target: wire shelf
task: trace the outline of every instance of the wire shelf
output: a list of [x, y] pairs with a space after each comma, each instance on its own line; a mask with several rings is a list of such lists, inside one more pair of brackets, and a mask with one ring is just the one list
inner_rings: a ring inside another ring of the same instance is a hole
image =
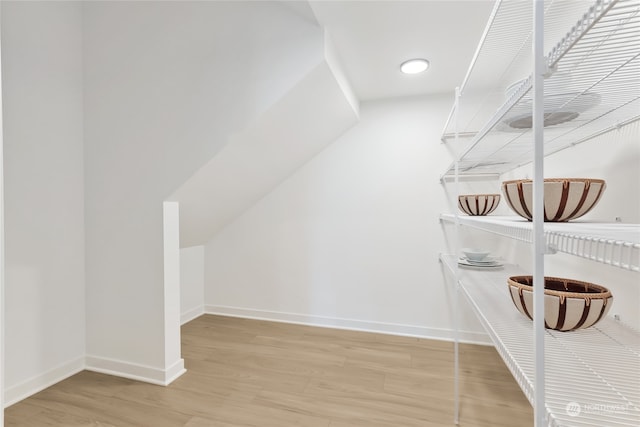
[[[545, 81], [545, 123], [549, 123], [544, 132], [545, 156], [640, 120], [640, 0], [599, 0], [547, 56], [547, 66], [551, 74]], [[512, 88], [510, 97], [483, 126], [460, 156], [458, 173], [503, 173], [530, 162], [533, 150], [532, 133], [530, 127], [532, 104], [532, 80], [531, 76]], [[455, 163], [449, 166], [443, 176], [454, 176]]]
[[[555, 427], [578, 426], [640, 426], [640, 339], [640, 332], [608, 317], [591, 328], [571, 332], [545, 331], [545, 358], [548, 362], [545, 370], [547, 425]], [[532, 336], [532, 322], [517, 311], [510, 299], [507, 288], [507, 277], [524, 274], [514, 265], [505, 265], [502, 270], [481, 271], [459, 268], [459, 283], [462, 294], [466, 297], [505, 363], [529, 400], [533, 404], [533, 380], [535, 365]], [[456, 278], [455, 265], [457, 257], [443, 254], [441, 258], [451, 276]]]
[[[529, 75], [532, 68], [531, 57], [533, 34], [532, 17], [532, 8], [530, 2], [501, 1], [497, 0], [484, 33], [464, 79], [459, 88], [464, 101], [458, 110], [458, 135], [474, 136], [488, 118], [484, 113], [494, 111], [503, 103], [505, 90], [507, 86]], [[568, 29], [583, 16], [585, 10], [584, 3], [561, 0], [544, 0], [545, 16], [544, 25], [545, 51], [551, 50], [561, 38], [565, 36]], [[454, 136], [456, 124], [453, 119], [455, 109], [452, 109], [444, 129], [442, 139], [446, 141]], [[466, 102], [469, 98], [474, 102]]]
[[[569, 223], [545, 223], [545, 233], [547, 246], [552, 251], [558, 251], [601, 263], [636, 272], [640, 272], [640, 224], [602, 223], [595, 223], [574, 221]], [[518, 217], [488, 215], [490, 216], [458, 216], [460, 224], [482, 230], [513, 239], [529, 243], [533, 241], [532, 223]], [[455, 214], [441, 214], [440, 218], [444, 221], [455, 223]]]

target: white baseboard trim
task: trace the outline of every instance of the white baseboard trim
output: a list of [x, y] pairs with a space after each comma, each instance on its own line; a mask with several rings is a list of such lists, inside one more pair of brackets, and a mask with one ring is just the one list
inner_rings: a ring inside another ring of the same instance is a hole
[[163, 369], [122, 361], [90, 355], [86, 355], [86, 365], [85, 369], [91, 371], [135, 380], [163, 386], [167, 385], [186, 372], [184, 368], [184, 360], [180, 359], [167, 369]]
[[8, 407], [28, 397], [53, 385], [85, 369], [85, 357], [81, 356], [52, 369], [44, 373], [16, 385], [6, 388], [4, 395], [5, 396], [4, 407]]
[[[205, 305], [203, 313], [208, 314], [228, 316], [297, 324], [378, 333], [450, 341], [454, 341], [454, 331], [449, 329], [432, 328], [410, 325], [327, 317], [293, 313], [279, 312], [215, 305]], [[459, 331], [459, 338], [460, 342], [483, 345], [492, 345], [488, 334], [470, 331]]]
[[204, 306], [200, 306], [193, 308], [186, 311], [181, 314], [181, 325], [183, 325], [200, 316], [205, 313], [204, 312]]
[[184, 359], [181, 358], [177, 361], [171, 366], [165, 369], [165, 381], [164, 385], [168, 385], [181, 376], [186, 372], [184, 365]]

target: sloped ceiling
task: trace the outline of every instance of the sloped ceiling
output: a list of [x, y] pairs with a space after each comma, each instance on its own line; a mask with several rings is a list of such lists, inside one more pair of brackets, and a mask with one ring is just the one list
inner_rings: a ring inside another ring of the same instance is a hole
[[242, 132], [233, 136], [225, 147], [178, 190], [170, 199], [180, 202], [180, 230], [181, 248], [205, 243], [219, 230], [243, 212], [270, 191], [328, 144], [357, 122], [357, 111], [344, 92], [329, 63], [323, 61], [255, 122]]

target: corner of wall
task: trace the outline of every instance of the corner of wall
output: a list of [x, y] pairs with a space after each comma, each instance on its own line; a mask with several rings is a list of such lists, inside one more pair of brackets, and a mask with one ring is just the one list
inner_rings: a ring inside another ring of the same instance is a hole
[[351, 84], [344, 71], [343, 67], [336, 50], [329, 33], [325, 27], [323, 30], [324, 38], [324, 56], [327, 63], [344, 95], [357, 117], [359, 118], [360, 111], [360, 102], [352, 88]]
[[82, 371], [85, 367], [85, 357], [80, 357], [56, 367], [44, 373], [38, 375], [11, 387], [4, 391], [6, 399], [3, 403], [3, 407], [8, 407], [26, 398]]
[[180, 324], [182, 325], [204, 314], [204, 258], [205, 250], [204, 246], [200, 245], [180, 249], [180, 291], [181, 309]]
[[199, 317], [205, 313], [204, 309], [204, 305], [202, 305], [182, 312], [181, 317], [180, 324], [183, 325]]

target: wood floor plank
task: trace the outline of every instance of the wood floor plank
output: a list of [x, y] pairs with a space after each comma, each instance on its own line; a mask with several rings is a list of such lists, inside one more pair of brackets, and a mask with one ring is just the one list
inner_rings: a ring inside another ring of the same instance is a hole
[[29, 425], [30, 420], [46, 410], [28, 401], [23, 401], [18, 404], [12, 406], [10, 410], [5, 411], [5, 425], [20, 426]]
[[[182, 349], [187, 372], [167, 388], [91, 372], [82, 372], [8, 408], [5, 413], [5, 426], [10, 427], [148, 427], [431, 427], [453, 425], [453, 344], [448, 342], [219, 316], [204, 315], [182, 326]], [[533, 418], [531, 408], [494, 349], [486, 346], [460, 345], [461, 427], [515, 427], [532, 425]]]

